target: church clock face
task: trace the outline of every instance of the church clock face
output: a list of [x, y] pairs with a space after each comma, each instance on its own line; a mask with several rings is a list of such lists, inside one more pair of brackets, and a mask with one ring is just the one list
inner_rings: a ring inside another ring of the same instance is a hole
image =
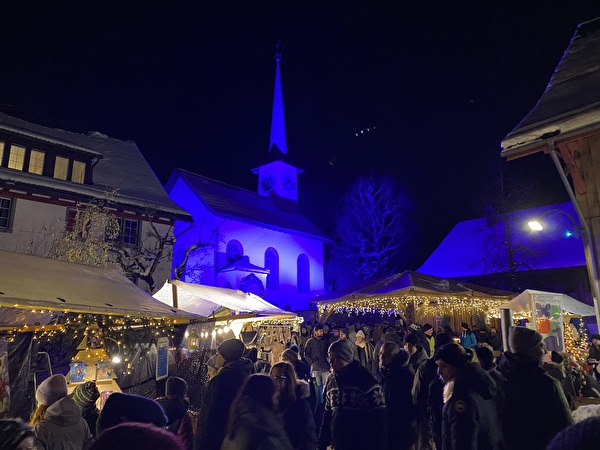
[[288, 171], [285, 171], [282, 175], [281, 180], [281, 184], [284, 190], [288, 192], [292, 192], [296, 190], [296, 181], [292, 174]]
[[269, 193], [274, 188], [275, 184], [275, 172], [271, 169], [272, 170], [267, 170], [264, 174], [261, 180], [261, 188], [265, 193]]

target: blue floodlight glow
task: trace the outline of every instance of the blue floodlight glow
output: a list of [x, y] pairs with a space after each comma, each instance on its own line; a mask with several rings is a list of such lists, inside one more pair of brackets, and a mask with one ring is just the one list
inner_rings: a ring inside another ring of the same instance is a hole
[[565, 236], [568, 238], [574, 235], [573, 234], [571, 231], [567, 230], [565, 233]]

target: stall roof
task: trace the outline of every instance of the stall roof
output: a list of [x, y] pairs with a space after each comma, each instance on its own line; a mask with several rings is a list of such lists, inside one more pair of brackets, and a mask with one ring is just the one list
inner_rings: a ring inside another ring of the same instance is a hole
[[0, 308], [40, 309], [64, 312], [71, 312], [169, 318], [185, 321], [199, 318], [198, 316], [176, 308], [170, 307], [156, 300], [149, 294], [137, 286], [116, 270], [106, 269], [35, 256], [0, 250]]
[[576, 315], [584, 317], [589, 316], [594, 316], [595, 312], [593, 307], [575, 299], [565, 294], [534, 290], [527, 289], [507, 303], [500, 306], [501, 309], [511, 309], [516, 312], [531, 311], [531, 299], [532, 295], [537, 295], [560, 296], [561, 298], [563, 310]]
[[[292, 317], [296, 314], [280, 309], [254, 294], [231, 289], [189, 283], [178, 280], [167, 280], [161, 289], [154, 294], [154, 298], [168, 305], [174, 305], [174, 287], [178, 305], [186, 310], [205, 317], [221, 315], [229, 315], [231, 311], [253, 313], [271, 316], [282, 316]], [[223, 313], [224, 309], [228, 312]]]

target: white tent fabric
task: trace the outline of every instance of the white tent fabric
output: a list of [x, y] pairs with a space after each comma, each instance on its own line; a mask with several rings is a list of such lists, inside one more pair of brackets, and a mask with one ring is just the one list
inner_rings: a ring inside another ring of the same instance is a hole
[[534, 290], [528, 290], [530, 289], [524, 291], [515, 298], [499, 307], [501, 309], [509, 309], [520, 312], [531, 311], [531, 302], [532, 296], [542, 296], [546, 295], [551, 296], [560, 296], [563, 310], [569, 313], [584, 317], [589, 316], [594, 316], [595, 312], [593, 307], [577, 300], [565, 294]]
[[156, 300], [148, 293], [137, 286], [116, 270], [106, 269], [35, 256], [0, 250], [0, 306], [25, 309], [43, 309], [62, 312], [71, 312], [177, 318], [187, 320], [199, 318], [194, 314], [168, 306]]
[[154, 294], [154, 298], [168, 305], [173, 305], [174, 298], [173, 287], [176, 287], [177, 305], [186, 310], [205, 317], [215, 314], [219, 309], [224, 308], [232, 311], [254, 313], [272, 316], [274, 315], [291, 317], [296, 315], [278, 308], [252, 293], [247, 293], [237, 290], [190, 283], [177, 280], [167, 280], [161, 289]]

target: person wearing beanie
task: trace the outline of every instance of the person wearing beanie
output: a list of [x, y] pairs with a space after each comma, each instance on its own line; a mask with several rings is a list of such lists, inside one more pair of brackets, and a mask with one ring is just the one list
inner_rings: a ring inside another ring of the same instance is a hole
[[509, 329], [509, 351], [503, 352], [496, 362], [497, 366], [489, 372], [496, 382], [498, 389], [496, 397], [496, 405], [503, 436], [503, 445], [506, 450], [519, 450], [525, 448], [533, 450], [543, 450], [554, 436], [574, 421], [562, 387], [559, 381], [547, 374], [542, 367], [542, 358], [544, 354], [544, 344], [541, 334], [529, 328], [516, 326]]
[[553, 351], [544, 355], [542, 367], [545, 372], [554, 378], [558, 380], [564, 391], [565, 386], [565, 382], [566, 378], [562, 363], [564, 358], [557, 352], [553, 350]]
[[377, 377], [379, 365], [375, 358], [375, 354], [374, 347], [370, 342], [366, 341], [364, 332], [360, 329], [355, 336], [356, 341], [354, 349], [355, 351], [355, 359], [359, 360], [364, 367], [375, 377]]
[[167, 450], [185, 450], [185, 448], [179, 439], [172, 433], [153, 424], [136, 422], [125, 422], [112, 427], [104, 431], [95, 441], [89, 450], [150, 450], [154, 449]]
[[209, 382], [203, 398], [198, 419], [198, 426], [194, 438], [194, 450], [220, 450], [224, 438], [228, 420], [229, 410], [238, 391], [247, 377], [255, 370], [252, 361], [242, 356], [246, 349], [242, 341], [238, 339], [229, 339], [222, 342], [217, 349], [218, 354], [223, 358], [224, 362], [219, 371]]
[[477, 341], [476, 336], [471, 330], [466, 322], [462, 322], [461, 325], [461, 330], [459, 338], [460, 338], [460, 345], [464, 348], [473, 348], [477, 347]]
[[324, 392], [325, 405], [320, 431], [317, 442], [317, 449], [324, 450], [330, 445], [337, 449], [362, 448], [385, 448], [387, 444], [386, 410], [382, 387], [363, 365], [354, 358], [353, 344], [347, 340], [339, 340], [329, 345], [328, 356], [333, 373], [327, 380]]
[[163, 409], [167, 417], [167, 423], [165, 428], [178, 436], [186, 450], [193, 450], [193, 427], [191, 419], [188, 414], [188, 410], [189, 404], [187, 400], [187, 394], [188, 386], [186, 381], [180, 377], [170, 376], [165, 383], [165, 396], [157, 398], [157, 402]]
[[0, 419], [0, 447], [4, 450], [24, 450], [37, 448], [35, 446], [35, 438], [32, 428], [19, 419]]
[[[437, 366], [434, 358], [427, 358], [418, 367], [415, 373], [411, 394], [413, 403], [417, 409], [417, 415], [418, 433], [417, 448], [427, 449], [432, 435], [430, 428], [429, 399], [429, 393], [431, 384], [437, 380]], [[435, 338], [435, 350], [448, 343], [452, 343], [452, 337], [445, 333], [438, 333]]]
[[59, 448], [83, 448], [91, 443], [93, 437], [79, 407], [68, 393], [66, 378], [61, 373], [49, 377], [38, 386], [35, 397], [39, 405], [32, 415], [30, 424], [33, 428], [37, 447], [46, 449]]
[[430, 324], [426, 324], [421, 328], [421, 332], [423, 336], [423, 340], [422, 344], [429, 358], [433, 357], [435, 350], [435, 339], [433, 335], [434, 329]]
[[217, 353], [209, 358], [206, 363], [207, 369], [207, 373], [209, 380], [213, 378], [218, 372], [220, 368], [224, 363], [222, 356], [218, 353]]
[[101, 395], [95, 382], [89, 381], [82, 384], [77, 385], [74, 390], [72, 396], [74, 401], [81, 410], [82, 417], [86, 420], [91, 433], [95, 436], [96, 430], [96, 425], [100, 412], [96, 406], [96, 402]]
[[144, 396], [133, 394], [115, 392], [108, 397], [100, 414], [96, 427], [98, 436], [105, 430], [123, 422], [130, 422], [149, 423], [161, 428], [164, 428], [167, 424], [167, 418], [164, 411], [160, 405], [154, 400]]
[[497, 391], [496, 384], [490, 375], [477, 363], [474, 350], [464, 348], [460, 345], [455, 343], [447, 343], [436, 350], [434, 357], [438, 370], [439, 376], [444, 383], [443, 396], [444, 405], [442, 411], [442, 448], [446, 450], [456, 450], [465, 448], [466, 442], [471, 448], [497, 450], [501, 448], [501, 436], [494, 400]]
[[410, 357], [409, 362], [409, 366], [414, 374], [421, 363], [427, 359], [428, 359], [427, 353], [421, 344], [418, 334], [415, 332], [409, 334], [405, 337], [404, 344], [404, 348], [408, 353]]
[[593, 416], [569, 426], [557, 434], [551, 441], [546, 448], [546, 450], [598, 450], [600, 441], [600, 416]]

